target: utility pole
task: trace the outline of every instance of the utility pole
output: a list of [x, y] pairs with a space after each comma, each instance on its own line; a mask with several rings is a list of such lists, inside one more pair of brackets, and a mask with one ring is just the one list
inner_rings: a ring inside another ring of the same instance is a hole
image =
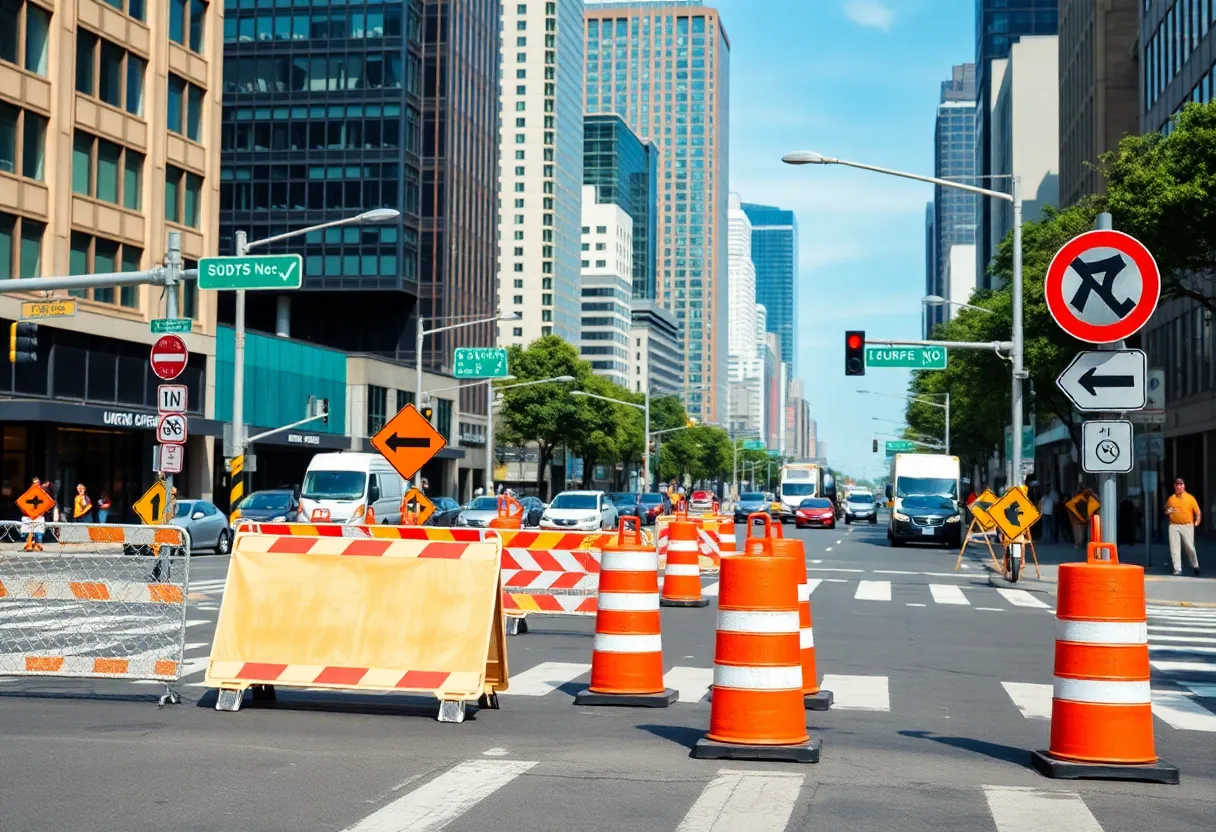
[[[166, 305], [166, 317], [171, 319], [178, 318], [178, 284], [182, 275], [181, 231], [168, 231], [164, 266]], [[174, 476], [168, 473], [165, 477], [166, 504], [163, 522], [170, 523], [173, 517], [168, 509], [177, 507], [174, 495]]]
[[[246, 340], [246, 290], [238, 289], [235, 293], [234, 349], [232, 418], [233, 458], [240, 460], [240, 464], [234, 467], [230, 483], [231, 493], [237, 495], [237, 482], [244, 482], [244, 457], [246, 447], [244, 417], [243, 413], [245, 348]], [[235, 233], [235, 257], [244, 257], [248, 255], [247, 233], [238, 229]], [[231, 505], [230, 513], [237, 506]], [[239, 492], [243, 494], [243, 485]]]
[[[1100, 508], [1099, 512], [1103, 539], [1112, 542], [1117, 541], [1117, 476], [1112, 473], [1103, 473], [1098, 476]], [[1113, 230], [1113, 219], [1111, 213], [1101, 212], [1096, 217], [1095, 230]], [[1124, 349], [1124, 341], [1119, 342], [1098, 345], [1097, 349], [1109, 351]], [[1107, 419], [1116, 419], [1123, 418], [1123, 414], [1105, 413], [1098, 418]], [[1098, 557], [1105, 560], [1109, 558], [1109, 551], [1101, 550]], [[1146, 493], [1145, 506], [1146, 516], [1151, 512]], [[1146, 439], [1145, 451], [1147, 460], [1148, 447]]]

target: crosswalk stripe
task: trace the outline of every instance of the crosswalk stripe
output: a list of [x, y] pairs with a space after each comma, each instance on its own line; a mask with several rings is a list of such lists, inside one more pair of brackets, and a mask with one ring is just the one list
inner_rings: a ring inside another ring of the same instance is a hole
[[524, 761], [479, 759], [462, 762], [434, 779], [388, 804], [357, 823], [346, 828], [343, 832], [429, 832], [440, 830], [463, 815], [470, 809], [535, 766], [538, 762]]
[[891, 711], [888, 681], [887, 676], [872, 676], [825, 674], [821, 683], [822, 688], [833, 692], [834, 699], [833, 708], [844, 710]]
[[1049, 684], [1006, 682], [1001, 683], [1007, 694], [1025, 718], [1042, 719], [1050, 719], [1052, 714], [1053, 685]]
[[1149, 648], [1150, 653], [1157, 652], [1184, 652], [1198, 654], [1216, 654], [1216, 647], [1212, 647], [1192, 646], [1188, 644], [1159, 644], [1150, 639]]
[[1048, 608], [1047, 604], [1036, 598], [1030, 593], [1025, 590], [1001, 588], [997, 590], [1005, 599], [1015, 606], [1031, 608]]
[[1152, 713], [1176, 729], [1193, 731], [1216, 732], [1216, 714], [1201, 705], [1191, 695], [1175, 691], [1151, 691]]
[[1178, 683], [1190, 691], [1195, 695], [1200, 697], [1216, 699], [1216, 684], [1211, 684], [1204, 682], [1186, 681], [1182, 681]]
[[813, 594], [816, 588], [822, 583], [821, 579], [808, 579], [807, 586], [808, 584], [808, 593]]
[[675, 689], [678, 693], [678, 701], [695, 703], [704, 699], [713, 680], [713, 668], [682, 667], [678, 665], [665, 673], [663, 679], [665, 687]]
[[1163, 672], [1189, 672], [1216, 673], [1216, 663], [1189, 662], [1173, 661], [1154, 661], [1150, 660], [1150, 664], [1153, 668]]
[[1147, 629], [1151, 632], [1176, 632], [1198, 634], [1216, 634], [1216, 628], [1204, 628], [1196, 627], [1156, 625], [1149, 623]]
[[1196, 636], [1175, 636], [1152, 634], [1149, 638], [1149, 643], [1168, 642], [1176, 642], [1200, 644], [1216, 644], [1216, 638], [1208, 638]]
[[963, 593], [961, 588], [955, 585], [929, 584], [929, 588], [932, 596], [935, 603], [939, 604], [954, 605], [970, 605], [970, 603]]
[[790, 819], [804, 781], [805, 775], [786, 772], [741, 771], [723, 769], [703, 790], [678, 827], [676, 832], [730, 832], [743, 829], [753, 832], [783, 832]]
[[876, 581], [860, 580], [854, 598], [858, 600], [887, 601], [891, 600], [891, 581]]
[[542, 696], [551, 692], [561, 686], [590, 671], [591, 664], [556, 662], [543, 662], [519, 674], [512, 674], [508, 689], [502, 693], [508, 696]]
[[720, 582], [713, 582], [713, 583], [706, 585], [702, 590], [703, 595], [709, 597], [715, 597], [719, 595]]
[[999, 832], [1039, 832], [1044, 829], [1065, 829], [1071, 832], [1104, 832], [1101, 826], [1077, 793], [1028, 787], [985, 786], [983, 788], [990, 812]]

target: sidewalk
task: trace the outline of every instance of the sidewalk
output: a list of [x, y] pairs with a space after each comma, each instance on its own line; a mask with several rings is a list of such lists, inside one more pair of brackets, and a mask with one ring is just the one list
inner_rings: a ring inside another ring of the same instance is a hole
[[[1200, 577], [1193, 577], [1190, 566], [1183, 554], [1184, 576], [1173, 577], [1168, 545], [1160, 543], [1153, 543], [1149, 556], [1151, 565], [1145, 568], [1146, 594], [1149, 602], [1175, 605], [1216, 606], [1216, 545], [1209, 541], [1195, 541], [1202, 573]], [[1015, 585], [1019, 588], [1056, 594], [1059, 564], [1084, 561], [1085, 551], [1067, 544], [1049, 544], [1036, 541], [1034, 545], [1037, 552], [1041, 577], [1036, 577], [1033, 559], [1027, 549], [1021, 580]], [[1146, 566], [1146, 552], [1144, 542], [1119, 546], [1119, 562], [1139, 566]], [[989, 581], [995, 586], [1012, 587], [988, 561]], [[987, 554], [980, 543], [981, 549], [968, 548], [968, 554]]]

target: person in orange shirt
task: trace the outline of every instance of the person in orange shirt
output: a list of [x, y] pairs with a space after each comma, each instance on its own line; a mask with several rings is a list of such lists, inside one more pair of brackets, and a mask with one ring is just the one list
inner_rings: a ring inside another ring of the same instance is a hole
[[1195, 575], [1200, 574], [1194, 540], [1194, 529], [1200, 524], [1202, 517], [1201, 511], [1195, 498], [1187, 492], [1183, 478], [1177, 478], [1174, 483], [1175, 493], [1167, 499], [1165, 512], [1170, 522], [1168, 536], [1174, 575], [1181, 575], [1181, 550], [1185, 548]]

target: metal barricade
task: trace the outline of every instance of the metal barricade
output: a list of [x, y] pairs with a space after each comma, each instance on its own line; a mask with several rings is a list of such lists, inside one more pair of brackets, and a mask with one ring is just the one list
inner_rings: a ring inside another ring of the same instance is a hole
[[185, 647], [187, 600], [189, 584], [189, 537], [181, 527], [61, 523], [0, 520], [0, 675], [159, 681], [166, 685], [159, 705], [181, 701], [170, 685], [181, 678]]

